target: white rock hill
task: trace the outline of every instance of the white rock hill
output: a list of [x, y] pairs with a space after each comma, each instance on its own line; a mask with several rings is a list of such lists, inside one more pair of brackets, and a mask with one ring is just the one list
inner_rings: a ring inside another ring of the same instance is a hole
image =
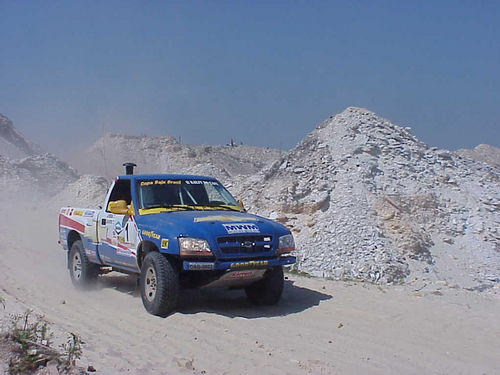
[[67, 164], [61, 161], [51, 154], [42, 154], [40, 148], [30, 141], [24, 138], [15, 128], [12, 122], [6, 117], [0, 114], [0, 190], [3, 192], [32, 194], [37, 193], [44, 195], [54, 195], [65, 188], [68, 183], [75, 181], [78, 177], [76, 171]]
[[65, 189], [69, 183], [73, 182], [79, 178], [76, 171], [67, 164], [61, 161], [51, 154], [45, 154], [41, 155], [35, 155], [17, 160], [11, 160], [0, 156], [0, 190], [4, 191], [13, 192], [27, 191], [40, 193], [43, 195], [52, 196]]
[[15, 128], [11, 120], [0, 113], [0, 155], [5, 158], [14, 159], [21, 158], [39, 153], [41, 153], [40, 148], [24, 138]]
[[167, 137], [129, 136], [113, 134], [107, 134], [99, 139], [86, 151], [75, 159], [73, 163], [79, 171], [112, 178], [123, 173], [122, 163], [126, 161], [134, 161], [138, 166], [136, 173], [178, 173], [211, 175], [225, 182], [236, 176], [256, 174], [259, 170], [271, 163], [279, 157], [281, 151], [243, 145], [233, 146], [187, 145], [178, 143], [173, 137]]
[[500, 148], [485, 144], [481, 144], [472, 149], [460, 149], [455, 152], [461, 156], [473, 159], [477, 161], [483, 162], [500, 169]]
[[251, 210], [276, 219], [293, 228], [298, 246], [298, 270], [314, 275], [342, 279], [355, 279], [379, 282], [397, 282], [430, 273], [465, 287], [492, 286], [500, 280], [500, 174], [497, 169], [448, 151], [429, 147], [411, 134], [408, 128], [397, 126], [365, 109], [350, 107], [340, 114], [332, 116], [320, 124], [293, 149], [253, 179], [233, 189], [235, 194], [242, 197]]
[[67, 185], [64, 189], [51, 199], [51, 202], [54, 207], [66, 206], [96, 208], [104, 204], [105, 198], [111, 184], [111, 180], [91, 175], [83, 175], [77, 180]]

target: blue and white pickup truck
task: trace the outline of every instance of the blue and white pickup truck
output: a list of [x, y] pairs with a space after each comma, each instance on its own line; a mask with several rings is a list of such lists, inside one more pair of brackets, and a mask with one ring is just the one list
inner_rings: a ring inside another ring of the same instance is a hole
[[242, 205], [215, 178], [200, 176], [163, 174], [147, 175], [133, 175], [133, 163], [126, 163], [127, 174], [116, 178], [109, 191], [103, 209], [96, 209], [64, 207], [59, 212], [59, 242], [67, 252], [70, 277], [75, 286], [83, 288], [95, 281], [99, 274], [110, 269], [121, 272], [137, 274], [143, 303], [147, 311], [157, 316], [166, 316], [175, 309], [181, 287], [219, 287], [244, 288], [248, 299], [251, 303], [268, 305], [278, 303], [284, 288], [283, 266], [293, 264], [296, 257], [289, 255], [295, 248], [292, 233], [281, 224], [246, 212]]

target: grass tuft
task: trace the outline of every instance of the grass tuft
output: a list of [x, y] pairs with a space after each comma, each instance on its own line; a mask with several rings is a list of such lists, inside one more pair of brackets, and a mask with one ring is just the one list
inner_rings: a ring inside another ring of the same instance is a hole
[[55, 361], [59, 370], [69, 372], [76, 364], [76, 360], [81, 359], [83, 341], [76, 333], [69, 333], [66, 343], [60, 345], [61, 350], [52, 347], [52, 343], [53, 334], [47, 321], [42, 315], [34, 314], [32, 310], [28, 310], [21, 314], [12, 315], [8, 330], [3, 336], [15, 344], [14, 349], [17, 355], [9, 360], [9, 373], [13, 375], [31, 373], [35, 372], [38, 368], [46, 366], [48, 362]]

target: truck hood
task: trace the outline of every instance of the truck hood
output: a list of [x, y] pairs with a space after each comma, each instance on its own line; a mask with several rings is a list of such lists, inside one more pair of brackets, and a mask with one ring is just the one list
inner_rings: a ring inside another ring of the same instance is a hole
[[255, 215], [246, 213], [221, 210], [222, 211], [177, 211], [135, 216], [135, 219], [143, 239], [158, 243], [163, 239], [169, 239], [168, 253], [178, 253], [177, 237], [191, 237], [204, 239], [209, 242], [211, 249], [215, 250], [217, 256], [218, 250], [217, 238], [221, 237], [246, 236], [272, 236], [275, 249], [279, 237], [290, 233], [289, 229], [282, 225], [271, 220]]
[[284, 226], [271, 220], [256, 215], [240, 212], [233, 212], [222, 210], [220, 211], [180, 211], [166, 212], [140, 216], [136, 216], [136, 221], [140, 230], [145, 229], [145, 230], [154, 231], [161, 235], [176, 233], [176, 236], [204, 238], [213, 237], [224, 236], [236, 234], [274, 234], [283, 235], [291, 232]]

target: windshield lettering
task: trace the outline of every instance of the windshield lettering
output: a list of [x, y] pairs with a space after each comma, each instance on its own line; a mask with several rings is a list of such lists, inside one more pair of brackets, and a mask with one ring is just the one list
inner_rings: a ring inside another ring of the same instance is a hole
[[219, 184], [219, 183], [215, 181], [197, 180], [186, 180], [185, 183], [191, 185], [196, 185], [205, 184], [209, 185], [218, 186]]
[[153, 180], [143, 180], [138, 182], [138, 198], [139, 212], [142, 214], [148, 214], [162, 212], [172, 212], [182, 210], [198, 210], [202, 211], [209, 210], [241, 211], [241, 209], [236, 201], [232, 196], [218, 181], [210, 180], [196, 180], [190, 179], [184, 180], [157, 179]]

